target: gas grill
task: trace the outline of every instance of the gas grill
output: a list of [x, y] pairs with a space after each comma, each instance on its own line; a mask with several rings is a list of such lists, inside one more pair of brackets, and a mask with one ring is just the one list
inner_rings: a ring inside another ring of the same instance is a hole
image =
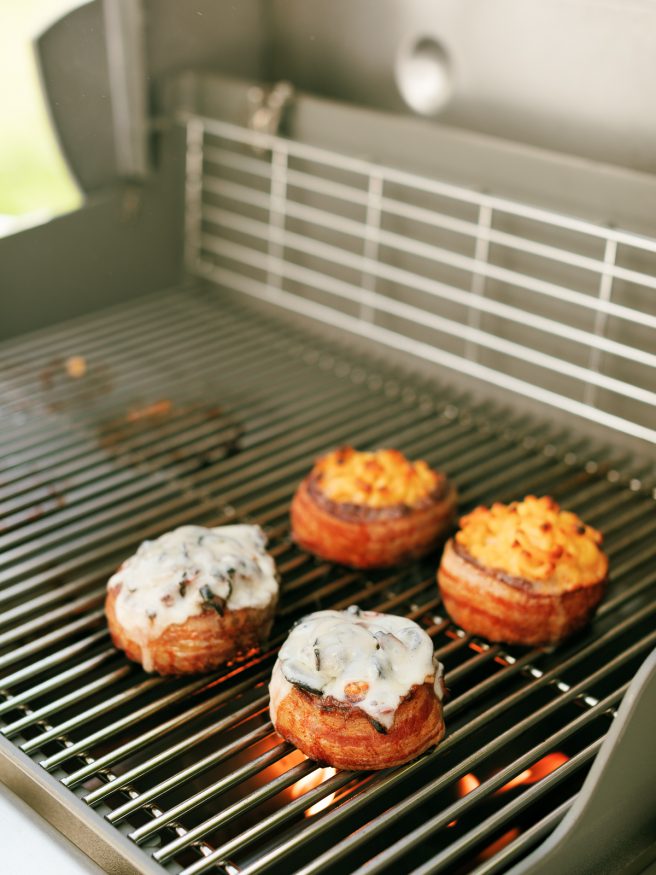
[[[653, 863], [656, 787], [652, 729], [656, 703], [656, 591], [654, 442], [656, 239], [647, 234], [656, 185], [652, 173], [572, 157], [405, 116], [383, 89], [367, 102], [385, 112], [348, 105], [339, 79], [331, 101], [307, 63], [305, 42], [286, 58], [290, 83], [255, 84], [256, 77], [285, 67], [284, 53], [267, 63], [257, 4], [193, 4], [196, 17], [179, 41], [179, 7], [114, 1], [81, 7], [40, 38], [40, 61], [62, 143], [89, 198], [82, 210], [0, 241], [0, 266], [8, 279], [0, 351], [0, 778], [110, 873], [263, 873], [639, 873]], [[547, 493], [603, 532], [611, 566], [610, 588], [590, 628], [557, 648], [528, 649], [488, 643], [455, 627], [442, 608], [435, 581], [436, 556], [397, 570], [362, 573], [331, 565], [299, 551], [289, 538], [290, 497], [317, 455], [344, 442], [363, 449], [390, 445], [445, 471], [458, 485], [462, 513], [480, 504]], [[271, 730], [266, 686], [277, 650], [293, 621], [313, 610], [353, 605], [410, 616], [426, 629], [447, 672], [446, 737], [436, 750], [400, 768], [378, 773], [336, 772], [308, 760]], [[282, 576], [280, 605], [268, 649], [210, 675], [183, 679], [150, 677], [111, 646], [102, 609], [106, 580], [141, 541], [185, 523], [219, 525], [237, 521], [262, 524]], [[62, 56], [86, 64], [93, 101], [74, 114], [60, 108], [74, 84]], [[415, 43], [404, 30], [397, 66], [401, 91], [412, 54], [442, 62], [420, 31]], [[319, 4], [266, 3], [274, 37], [290, 9], [324, 22]], [[80, 35], [105, 34], [107, 69]], [[221, 72], [199, 71], [219, 43], [228, 55]], [[88, 149], [93, 131], [106, 131], [114, 148]], [[316, 33], [318, 58], [332, 45], [330, 28]], [[252, 57], [239, 53], [249, 31]], [[146, 101], [146, 73], [156, 80]], [[367, 101], [366, 76], [356, 97]]]

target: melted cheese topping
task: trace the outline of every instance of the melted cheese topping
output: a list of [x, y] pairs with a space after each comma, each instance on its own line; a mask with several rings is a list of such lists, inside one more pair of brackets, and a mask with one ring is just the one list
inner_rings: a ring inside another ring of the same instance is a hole
[[522, 501], [504, 505], [496, 502], [491, 508], [479, 507], [459, 520], [461, 528], [455, 539], [470, 555], [484, 566], [535, 582], [553, 583], [566, 590], [582, 584], [597, 582], [605, 577], [607, 570], [607, 558], [601, 549], [602, 535], [594, 529], [584, 524], [576, 514], [562, 510], [554, 500], [549, 497], [528, 496]]
[[384, 730], [392, 727], [396, 710], [414, 686], [432, 683], [439, 698], [443, 696], [443, 669], [434, 654], [432, 641], [425, 631], [412, 621], [400, 616], [361, 610], [353, 605], [346, 611], [325, 610], [308, 615], [293, 628], [281, 649], [274, 670], [270, 687], [272, 721], [275, 725], [278, 706], [294, 685], [310, 692], [358, 707]]
[[222, 612], [247, 607], [257, 608], [266, 607], [277, 597], [278, 585], [274, 559], [265, 551], [266, 537], [258, 526], [238, 525], [211, 528], [189, 525], [173, 530], [152, 541], [144, 541], [133, 556], [125, 561], [108, 582], [108, 590], [120, 587], [115, 605], [117, 620], [141, 647], [144, 669], [152, 670], [148, 644], [171, 625], [182, 624], [191, 617], [209, 611]]
[[326, 455], [317, 461], [313, 470], [318, 486], [326, 497], [334, 502], [362, 505], [374, 508], [381, 508], [399, 505], [415, 506], [437, 489], [441, 476], [424, 461], [410, 462], [401, 452], [391, 449], [383, 449], [372, 452], [360, 452], [350, 447], [343, 447]]

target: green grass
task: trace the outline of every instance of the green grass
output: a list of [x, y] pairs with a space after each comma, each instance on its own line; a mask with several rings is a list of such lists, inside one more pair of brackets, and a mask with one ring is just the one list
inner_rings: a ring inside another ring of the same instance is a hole
[[50, 22], [77, 4], [71, 0], [8, 0], [0, 3], [0, 215], [55, 214], [75, 208], [81, 201], [80, 195], [61, 155], [48, 115], [39, 82], [32, 41], [33, 37], [44, 30]]

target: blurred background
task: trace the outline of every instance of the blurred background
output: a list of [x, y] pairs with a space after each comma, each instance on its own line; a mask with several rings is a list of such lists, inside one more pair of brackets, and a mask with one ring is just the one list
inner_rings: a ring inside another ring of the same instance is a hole
[[79, 191], [60, 152], [40, 88], [38, 67], [33, 47], [33, 38], [57, 18], [80, 3], [75, 0], [21, 0], [0, 4], [0, 234], [5, 234], [25, 225], [74, 208], [79, 205], [81, 199]]

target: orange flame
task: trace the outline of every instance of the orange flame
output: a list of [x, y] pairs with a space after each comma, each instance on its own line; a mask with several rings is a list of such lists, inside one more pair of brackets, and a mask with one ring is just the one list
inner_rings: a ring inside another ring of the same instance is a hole
[[523, 771], [500, 788], [496, 793], [500, 794], [522, 785], [530, 785], [538, 782], [565, 763], [570, 758], [560, 752], [555, 752], [540, 759], [529, 768]]
[[472, 773], [467, 773], [458, 780], [457, 791], [458, 797], [464, 797], [480, 786], [480, 780]]
[[[555, 752], [540, 759], [529, 768], [523, 771], [497, 790], [494, 795], [499, 795], [521, 785], [530, 785], [536, 783], [568, 761], [569, 757], [561, 752]], [[478, 788], [482, 782], [472, 773], [467, 773], [460, 778], [457, 784], [457, 796], [462, 798]], [[511, 829], [481, 853], [479, 860], [487, 859], [511, 841], [519, 834], [519, 830]], [[447, 823], [447, 827], [454, 827], [457, 823], [457, 819]]]
[[[292, 799], [298, 798], [316, 787], [336, 774], [336, 769], [331, 767], [318, 768], [295, 783], [290, 789]], [[317, 814], [331, 804], [335, 797], [336, 793], [334, 792], [319, 800], [307, 809], [304, 813], [306, 817], [311, 817]]]
[[515, 827], [510, 829], [496, 840], [482, 850], [477, 856], [477, 861], [484, 861], [494, 856], [508, 844], [520, 835], [520, 829]]
[[[461, 798], [467, 795], [480, 786], [480, 780], [472, 773], [467, 773], [459, 779], [457, 786], [457, 794], [459, 798]], [[453, 820], [447, 824], [448, 828], [454, 827], [457, 823], [457, 820]]]

